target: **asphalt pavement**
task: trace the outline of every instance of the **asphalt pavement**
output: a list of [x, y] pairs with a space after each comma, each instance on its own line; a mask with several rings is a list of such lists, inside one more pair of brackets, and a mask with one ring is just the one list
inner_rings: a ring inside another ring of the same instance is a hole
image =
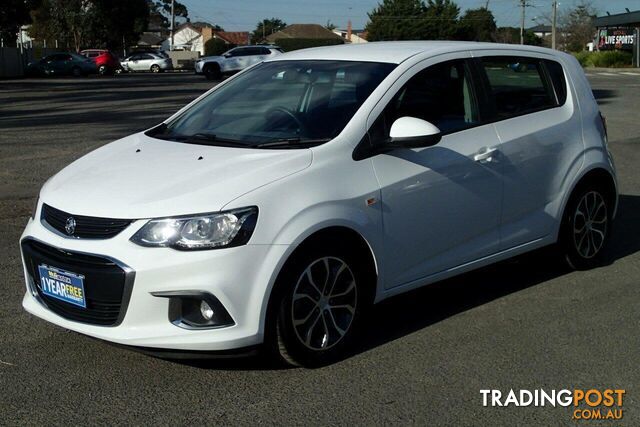
[[24, 287], [18, 241], [38, 191], [47, 178], [78, 157], [106, 143], [154, 125], [214, 84], [199, 76], [183, 74], [117, 76], [110, 78], [0, 80], [0, 278], [0, 424], [44, 425], [93, 424], [348, 424], [509, 425], [608, 424], [602, 421], [572, 421], [569, 407], [483, 407], [480, 390], [604, 388], [625, 389], [623, 425], [640, 424], [640, 282], [640, 76], [612, 72], [605, 75], [589, 72], [589, 79], [609, 124], [610, 146], [618, 164], [621, 197], [618, 217], [606, 267], [579, 273], [551, 266], [542, 254], [527, 255], [389, 300], [376, 307], [367, 330], [352, 356], [334, 365], [316, 370], [275, 368], [259, 358], [225, 361], [171, 361], [158, 359], [61, 329], [25, 313], [21, 306]]

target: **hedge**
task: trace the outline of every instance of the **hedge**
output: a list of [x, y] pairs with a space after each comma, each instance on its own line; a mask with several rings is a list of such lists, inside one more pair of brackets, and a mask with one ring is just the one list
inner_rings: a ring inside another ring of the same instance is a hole
[[212, 38], [206, 42], [204, 47], [205, 49], [205, 56], [218, 56], [231, 49], [237, 46], [225, 43], [222, 39]]
[[285, 51], [291, 51], [301, 49], [316, 47], [344, 44], [344, 41], [339, 39], [317, 39], [295, 38], [283, 38], [275, 40], [275, 44], [282, 48]]
[[611, 51], [600, 51], [588, 52], [584, 51], [573, 54], [581, 65], [584, 67], [629, 67], [632, 63], [632, 56], [631, 52], [613, 50]]

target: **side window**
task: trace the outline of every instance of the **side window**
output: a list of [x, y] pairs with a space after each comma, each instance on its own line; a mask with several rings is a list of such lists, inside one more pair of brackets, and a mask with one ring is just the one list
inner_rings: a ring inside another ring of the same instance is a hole
[[557, 106], [553, 90], [544, 76], [542, 61], [534, 58], [508, 57], [485, 57], [480, 59], [489, 82], [491, 99], [495, 104], [497, 119], [504, 119]]
[[232, 57], [237, 57], [246, 56], [247, 54], [247, 53], [245, 48], [237, 48], [239, 49], [235, 49], [230, 53], [232, 53]]
[[567, 92], [567, 86], [565, 77], [563, 69], [560, 63], [550, 60], [545, 60], [545, 64], [554, 87], [557, 103], [559, 106], [564, 104], [566, 102]]
[[263, 47], [258, 47], [260, 48], [255, 48], [259, 51], [255, 54], [260, 55], [268, 55], [272, 52], [267, 48]]
[[397, 118], [408, 116], [423, 119], [438, 127], [444, 133], [451, 133], [471, 127], [480, 123], [476, 97], [474, 93], [470, 70], [465, 60], [453, 60], [431, 66], [420, 72], [413, 77], [399, 90], [370, 130], [370, 136], [375, 140], [388, 139], [390, 127]]

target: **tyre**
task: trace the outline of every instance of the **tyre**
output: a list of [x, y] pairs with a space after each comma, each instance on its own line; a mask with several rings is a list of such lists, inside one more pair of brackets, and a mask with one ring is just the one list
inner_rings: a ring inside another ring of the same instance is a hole
[[216, 64], [206, 64], [203, 69], [203, 73], [208, 80], [219, 80], [221, 77], [221, 72], [219, 66]]
[[576, 189], [572, 195], [564, 214], [559, 239], [559, 248], [569, 266], [578, 270], [583, 270], [595, 267], [602, 263], [603, 253], [611, 233], [613, 208], [611, 198], [604, 187], [593, 183], [588, 183]]
[[125, 70], [121, 67], [117, 67], [114, 71], [115, 74], [122, 74], [124, 71]]
[[82, 76], [82, 72], [80, 68], [78, 67], [73, 67], [71, 71], [71, 72], [74, 77], [78, 77]]
[[150, 69], [151, 72], [154, 73], [158, 73], [162, 70], [160, 68], [157, 64], [153, 64]]
[[271, 344], [282, 361], [294, 366], [317, 367], [332, 363], [344, 356], [355, 335], [364, 312], [371, 300], [366, 288], [368, 275], [364, 263], [347, 248], [342, 247], [337, 243], [331, 248], [325, 245], [304, 251], [289, 262], [279, 277], [272, 301], [275, 331]]
[[98, 73], [103, 76], [109, 74], [109, 70], [107, 66], [105, 65], [100, 65], [98, 68]]

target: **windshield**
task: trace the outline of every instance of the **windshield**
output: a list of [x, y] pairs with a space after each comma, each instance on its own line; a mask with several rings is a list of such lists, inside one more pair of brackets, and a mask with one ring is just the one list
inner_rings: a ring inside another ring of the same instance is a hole
[[288, 145], [320, 143], [328, 141], [338, 135], [361, 105], [386, 76], [395, 68], [395, 64], [342, 61], [276, 61], [260, 64], [214, 91], [173, 120], [149, 131], [147, 135], [170, 140], [216, 145], [233, 144], [239, 146], [276, 146], [280, 142]]

